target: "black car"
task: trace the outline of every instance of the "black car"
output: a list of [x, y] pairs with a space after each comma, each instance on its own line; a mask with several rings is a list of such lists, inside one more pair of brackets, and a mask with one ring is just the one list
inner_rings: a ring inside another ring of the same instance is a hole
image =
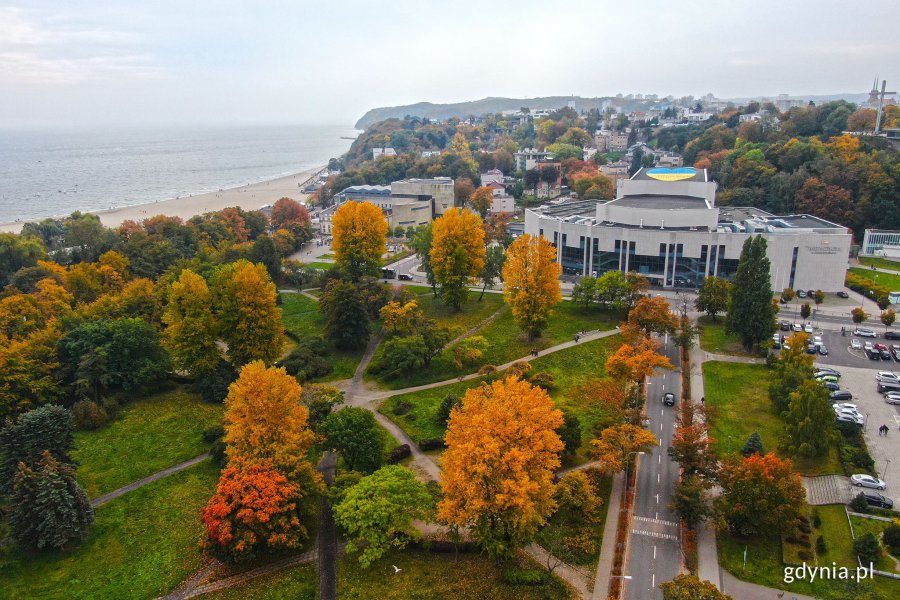
[[832, 401], [843, 401], [852, 400], [852, 393], [847, 390], [839, 390], [831, 393], [830, 397]]
[[845, 291], [840, 291], [836, 293], [837, 296], [844, 299], [849, 298], [849, 294]]
[[884, 335], [884, 339], [900, 340], [900, 331], [886, 331]]
[[401, 280], [408, 281], [412, 281], [413, 277], [409, 274], [402, 273], [398, 275], [398, 279]]
[[865, 498], [868, 505], [881, 508], [893, 509], [893, 501], [878, 492], [870, 490], [865, 490], [860, 492]]
[[781, 321], [779, 325], [780, 330], [783, 331], [790, 331], [791, 327], [790, 323], [786, 321]]
[[823, 356], [827, 356], [828, 352], [827, 348], [824, 344], [820, 344], [818, 347], [818, 353]]
[[866, 350], [867, 357], [871, 360], [880, 360], [881, 358], [881, 353], [873, 348], [873, 349]]
[[663, 404], [667, 406], [674, 406], [676, 401], [675, 396], [673, 393], [668, 392], [663, 394], [662, 399]]
[[895, 360], [899, 362], [900, 362], [900, 345], [895, 344], [891, 346], [891, 351]]
[[808, 344], [806, 351], [807, 354], [817, 354], [818, 350], [817, 346], [814, 344]]
[[824, 387], [830, 391], [834, 392], [840, 390], [840, 386], [838, 384], [831, 382], [823, 382]]
[[890, 351], [886, 349], [884, 349], [879, 351], [882, 360], [888, 360], [888, 361], [892, 360], [892, 356]]

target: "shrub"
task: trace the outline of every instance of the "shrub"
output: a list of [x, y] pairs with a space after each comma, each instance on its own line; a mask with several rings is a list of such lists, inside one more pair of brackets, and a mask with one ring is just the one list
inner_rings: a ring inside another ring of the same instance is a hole
[[312, 378], [325, 376], [333, 372], [333, 365], [327, 360], [328, 350], [326, 342], [320, 337], [310, 337], [301, 339], [298, 344], [280, 364], [290, 374], [302, 382]]
[[204, 401], [211, 403], [222, 403], [227, 395], [230, 384], [237, 379], [237, 372], [231, 364], [225, 361], [221, 361], [214, 371], [198, 378], [194, 386], [195, 391], [201, 395]]
[[445, 424], [449, 421], [451, 410], [462, 402], [458, 395], [448, 393], [441, 402], [437, 412], [437, 418], [440, 423]]
[[877, 561], [881, 554], [881, 548], [878, 540], [873, 533], [869, 532], [854, 540], [853, 547], [854, 551], [859, 557], [863, 564], [872, 563]]
[[819, 512], [817, 508], [816, 507], [813, 511], [813, 525], [816, 529], [817, 528], [821, 527], [822, 522], [821, 519]]
[[107, 414], [96, 402], [89, 400], [82, 400], [74, 404], [71, 409], [75, 427], [80, 430], [94, 430], [99, 428], [108, 422], [108, 418]]
[[409, 444], [402, 444], [392, 449], [388, 458], [387, 461], [388, 464], [395, 464], [410, 456], [411, 456], [411, 450]]
[[532, 369], [531, 365], [526, 361], [520, 361], [512, 364], [506, 371], [506, 375], [522, 378]]
[[798, 528], [802, 533], [807, 534], [807, 535], [811, 533], [811, 529], [810, 525], [806, 522], [801, 520], [798, 524]]
[[488, 364], [481, 367], [478, 372], [479, 375], [491, 375], [497, 373], [498, 370], [496, 366]]
[[118, 401], [114, 398], [106, 398], [101, 401], [101, 409], [106, 413], [108, 421], [112, 421], [117, 417], [119, 413], [120, 405]]
[[443, 438], [427, 438], [422, 440], [419, 444], [420, 449], [424, 451], [442, 449], [446, 447], [445, 442]]
[[820, 555], [827, 554], [827, 546], [824, 537], [820, 535], [816, 541], [816, 552]]
[[225, 432], [223, 425], [215, 425], [205, 429], [203, 433], [203, 441], [210, 444], [223, 437]]
[[595, 534], [589, 529], [581, 529], [576, 533], [564, 537], [563, 544], [568, 551], [589, 555], [596, 551], [596, 545]]
[[548, 372], [538, 372], [530, 378], [531, 385], [539, 386], [547, 390], [551, 390], [555, 383], [554, 376]]
[[226, 446], [223, 440], [217, 439], [211, 446], [209, 451], [212, 461], [221, 468], [225, 467], [227, 463], [227, 457], [225, 452]]
[[800, 550], [797, 554], [798, 558], [799, 558], [804, 561], [808, 561], [812, 560], [813, 556], [812, 553], [807, 550]]
[[410, 402], [405, 400], [401, 400], [396, 403], [393, 408], [392, 412], [396, 415], [403, 415], [407, 413], [412, 409], [414, 405]]
[[538, 585], [544, 582], [544, 571], [533, 569], [506, 569], [503, 574], [503, 579], [505, 583], [512, 585]]
[[900, 525], [892, 524], [883, 531], [883, 540], [890, 550], [893, 555], [900, 555]]
[[864, 513], [868, 512], [868, 504], [865, 497], [863, 493], [860, 493], [854, 497], [850, 503], [850, 507], [852, 511], [860, 513]]

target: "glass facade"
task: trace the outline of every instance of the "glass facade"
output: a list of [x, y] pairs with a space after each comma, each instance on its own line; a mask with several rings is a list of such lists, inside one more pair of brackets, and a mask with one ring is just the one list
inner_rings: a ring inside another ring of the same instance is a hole
[[883, 253], [886, 246], [895, 251], [900, 247], [900, 232], [896, 231], [883, 231], [879, 232], [867, 230], [864, 235], [863, 246], [861, 253], [867, 255], [875, 255]]

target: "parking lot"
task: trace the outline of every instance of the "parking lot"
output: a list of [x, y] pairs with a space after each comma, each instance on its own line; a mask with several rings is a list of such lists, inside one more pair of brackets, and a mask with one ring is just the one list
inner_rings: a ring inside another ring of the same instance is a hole
[[[856, 367], [875, 370], [900, 370], [900, 364], [892, 360], [869, 360], [862, 349], [857, 350], [850, 347], [853, 339], [852, 326], [846, 326], [845, 335], [841, 334], [840, 327], [833, 324], [827, 324], [824, 328], [813, 323], [814, 333], [808, 334], [811, 342], [814, 336], [821, 336], [824, 344], [828, 350], [828, 356], [817, 356], [816, 362], [825, 365], [835, 367]], [[900, 340], [892, 340], [884, 338], [882, 331], [873, 328], [878, 336], [874, 338], [857, 338], [863, 345], [867, 342], [884, 344], [890, 348], [891, 344], [900, 344]], [[778, 334], [789, 337], [794, 331], [779, 331]]]

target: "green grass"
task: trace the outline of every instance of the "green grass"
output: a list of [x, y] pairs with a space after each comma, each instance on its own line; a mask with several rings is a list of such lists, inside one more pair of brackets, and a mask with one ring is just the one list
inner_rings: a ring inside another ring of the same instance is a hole
[[481, 301], [477, 301], [478, 293], [470, 292], [470, 300], [463, 305], [460, 311], [456, 311], [450, 306], [444, 304], [438, 299], [436, 299], [427, 287], [424, 292], [418, 291], [417, 303], [428, 317], [435, 320], [439, 326], [447, 327], [450, 331], [451, 339], [458, 337], [482, 322], [493, 314], [504, 305], [502, 295], [486, 293]]
[[716, 322], [711, 317], [703, 316], [698, 321], [701, 327], [700, 343], [703, 350], [713, 353], [743, 356], [756, 356], [752, 353], [748, 353], [744, 349], [736, 335], [726, 333], [725, 326], [724, 317], [720, 316]]
[[900, 261], [897, 261], [881, 257], [868, 257], [860, 256], [858, 259], [860, 263], [871, 266], [873, 265], [879, 268], [897, 271], [900, 271]]
[[[704, 385], [706, 404], [711, 410], [711, 433], [715, 441], [714, 448], [719, 455], [738, 453], [749, 436], [755, 431], [759, 432], [766, 451], [776, 451], [783, 432], [783, 422], [774, 412], [768, 397], [767, 383], [770, 376], [770, 369], [763, 365], [711, 361], [703, 364]], [[836, 451], [832, 447], [827, 458], [794, 458], [795, 466], [800, 473], [809, 474], [843, 473]]]
[[[882, 532], [893, 523], [873, 519], [869, 519], [861, 517], [850, 516], [856, 538], [869, 533], [873, 533], [876, 537], [880, 539]], [[875, 565], [875, 569], [891, 572], [899, 572], [894, 561], [885, 553]]]
[[538, 533], [537, 542], [547, 549], [549, 545], [545, 541], [548, 535], [553, 535], [553, 529], [561, 530], [564, 541], [566, 536], [585, 534], [589, 535], [594, 544], [592, 552], [566, 547], [564, 543], [559, 547], [552, 550], [555, 556], [572, 565], [586, 567], [592, 567], [596, 565], [600, 552], [606, 519], [607, 519], [612, 480], [611, 476], [603, 476], [600, 480], [599, 486], [595, 490], [598, 496], [602, 499], [603, 503], [599, 508], [596, 520], [592, 523], [584, 523], [582, 515], [574, 515], [566, 513], [565, 509], [560, 509], [550, 519], [545, 527]]
[[[323, 315], [318, 311], [318, 302], [302, 294], [289, 293], [281, 295], [282, 323], [287, 331], [299, 337], [324, 336], [325, 322]], [[329, 353], [327, 358], [335, 368], [329, 375], [319, 378], [315, 378], [310, 381], [331, 381], [345, 379], [352, 377], [364, 353], [364, 349], [349, 351], [339, 350], [329, 345]]]
[[[606, 357], [622, 343], [618, 335], [588, 342], [529, 361], [532, 367], [530, 374], [545, 371], [553, 375], [555, 383], [550, 393], [556, 405], [570, 411], [578, 417], [582, 426], [583, 445], [574, 464], [587, 460], [587, 441], [593, 437], [592, 426], [605, 415], [600, 407], [588, 404], [574, 393], [575, 388], [595, 378], [603, 377]], [[467, 389], [479, 385], [488, 378], [478, 378], [470, 381], [452, 383], [445, 386], [391, 397], [384, 401], [379, 410], [409, 434], [418, 444], [422, 439], [443, 437], [446, 425], [438, 422], [437, 413], [439, 406], [449, 392], [462, 397]], [[395, 415], [394, 408], [401, 402], [411, 403], [412, 407], [405, 415]]]
[[868, 279], [886, 287], [891, 291], [900, 291], [900, 275], [876, 271], [870, 269], [854, 267], [849, 269], [849, 272]]
[[6, 598], [70, 599], [75, 598], [107, 599], [150, 598], [170, 592], [206, 561], [198, 551], [203, 532], [198, 513], [213, 493], [219, 470], [209, 461], [200, 464], [132, 492], [97, 509], [95, 523], [89, 538], [80, 546], [69, 552], [51, 552], [31, 559], [14, 554], [9, 564], [5, 565], [1, 595]]
[[95, 497], [197, 456], [208, 450], [209, 446], [202, 439], [203, 429], [222, 423], [223, 405], [204, 403], [198, 395], [181, 390], [175, 390], [139, 400], [124, 407], [117, 419], [102, 429], [90, 432], [78, 432], [75, 437], [76, 450], [72, 456], [78, 463], [77, 476], [91, 498]]
[[[769, 587], [820, 597], [829, 590], [841, 589], [842, 584], [827, 580], [817, 580], [811, 584], [807, 581], [796, 581], [791, 584], [784, 584], [784, 566], [781, 561], [780, 540], [777, 536], [745, 539], [733, 536], [726, 532], [719, 532], [718, 537], [718, 549], [720, 565], [738, 578]], [[811, 536], [813, 543], [818, 535], [823, 535], [828, 551], [818, 558], [818, 564], [831, 567], [833, 561], [839, 567], [856, 568], [857, 562], [852, 549], [853, 542], [843, 505], [830, 505], [816, 507], [822, 522], [820, 527]], [[888, 598], [896, 598], [900, 593], [900, 581], [877, 577], [870, 586]], [[747, 551], [746, 569], [742, 566], [745, 547]]]
[[[425, 551], [411, 548], [403, 551], [393, 551], [366, 569], [362, 569], [354, 556], [342, 557], [337, 564], [337, 596], [342, 599], [423, 600], [471, 600], [494, 599], [498, 600], [561, 599], [570, 597], [563, 585], [556, 580], [545, 589], [541, 586], [513, 586], [503, 582], [502, 574], [505, 569], [514, 567], [537, 569], [542, 568], [530, 559], [521, 558], [505, 562], [499, 567], [490, 559], [478, 553], [461, 553], [457, 561], [452, 554], [430, 554]], [[304, 565], [255, 579], [241, 586], [204, 596], [212, 600], [242, 600], [246, 598], [257, 600], [313, 600], [317, 598], [317, 573], [311, 565]], [[401, 572], [395, 573], [392, 565], [399, 567]]]
[[488, 364], [498, 366], [527, 356], [532, 348], [540, 350], [573, 339], [574, 335], [583, 330], [611, 330], [619, 320], [616, 315], [601, 311], [585, 309], [570, 302], [563, 302], [557, 307], [541, 337], [533, 341], [515, 324], [510, 310], [505, 307], [500, 315], [473, 335], [485, 337], [489, 344], [481, 359], [474, 364], [457, 367], [453, 362], [452, 348], [447, 349], [433, 359], [429, 367], [389, 380], [378, 380], [379, 384], [389, 389], [399, 389], [446, 380], [478, 371], [481, 366]]
[[313, 262], [304, 263], [304, 266], [308, 267], [308, 268], [324, 270], [329, 270], [335, 266], [335, 263], [331, 262], [311, 261]]

